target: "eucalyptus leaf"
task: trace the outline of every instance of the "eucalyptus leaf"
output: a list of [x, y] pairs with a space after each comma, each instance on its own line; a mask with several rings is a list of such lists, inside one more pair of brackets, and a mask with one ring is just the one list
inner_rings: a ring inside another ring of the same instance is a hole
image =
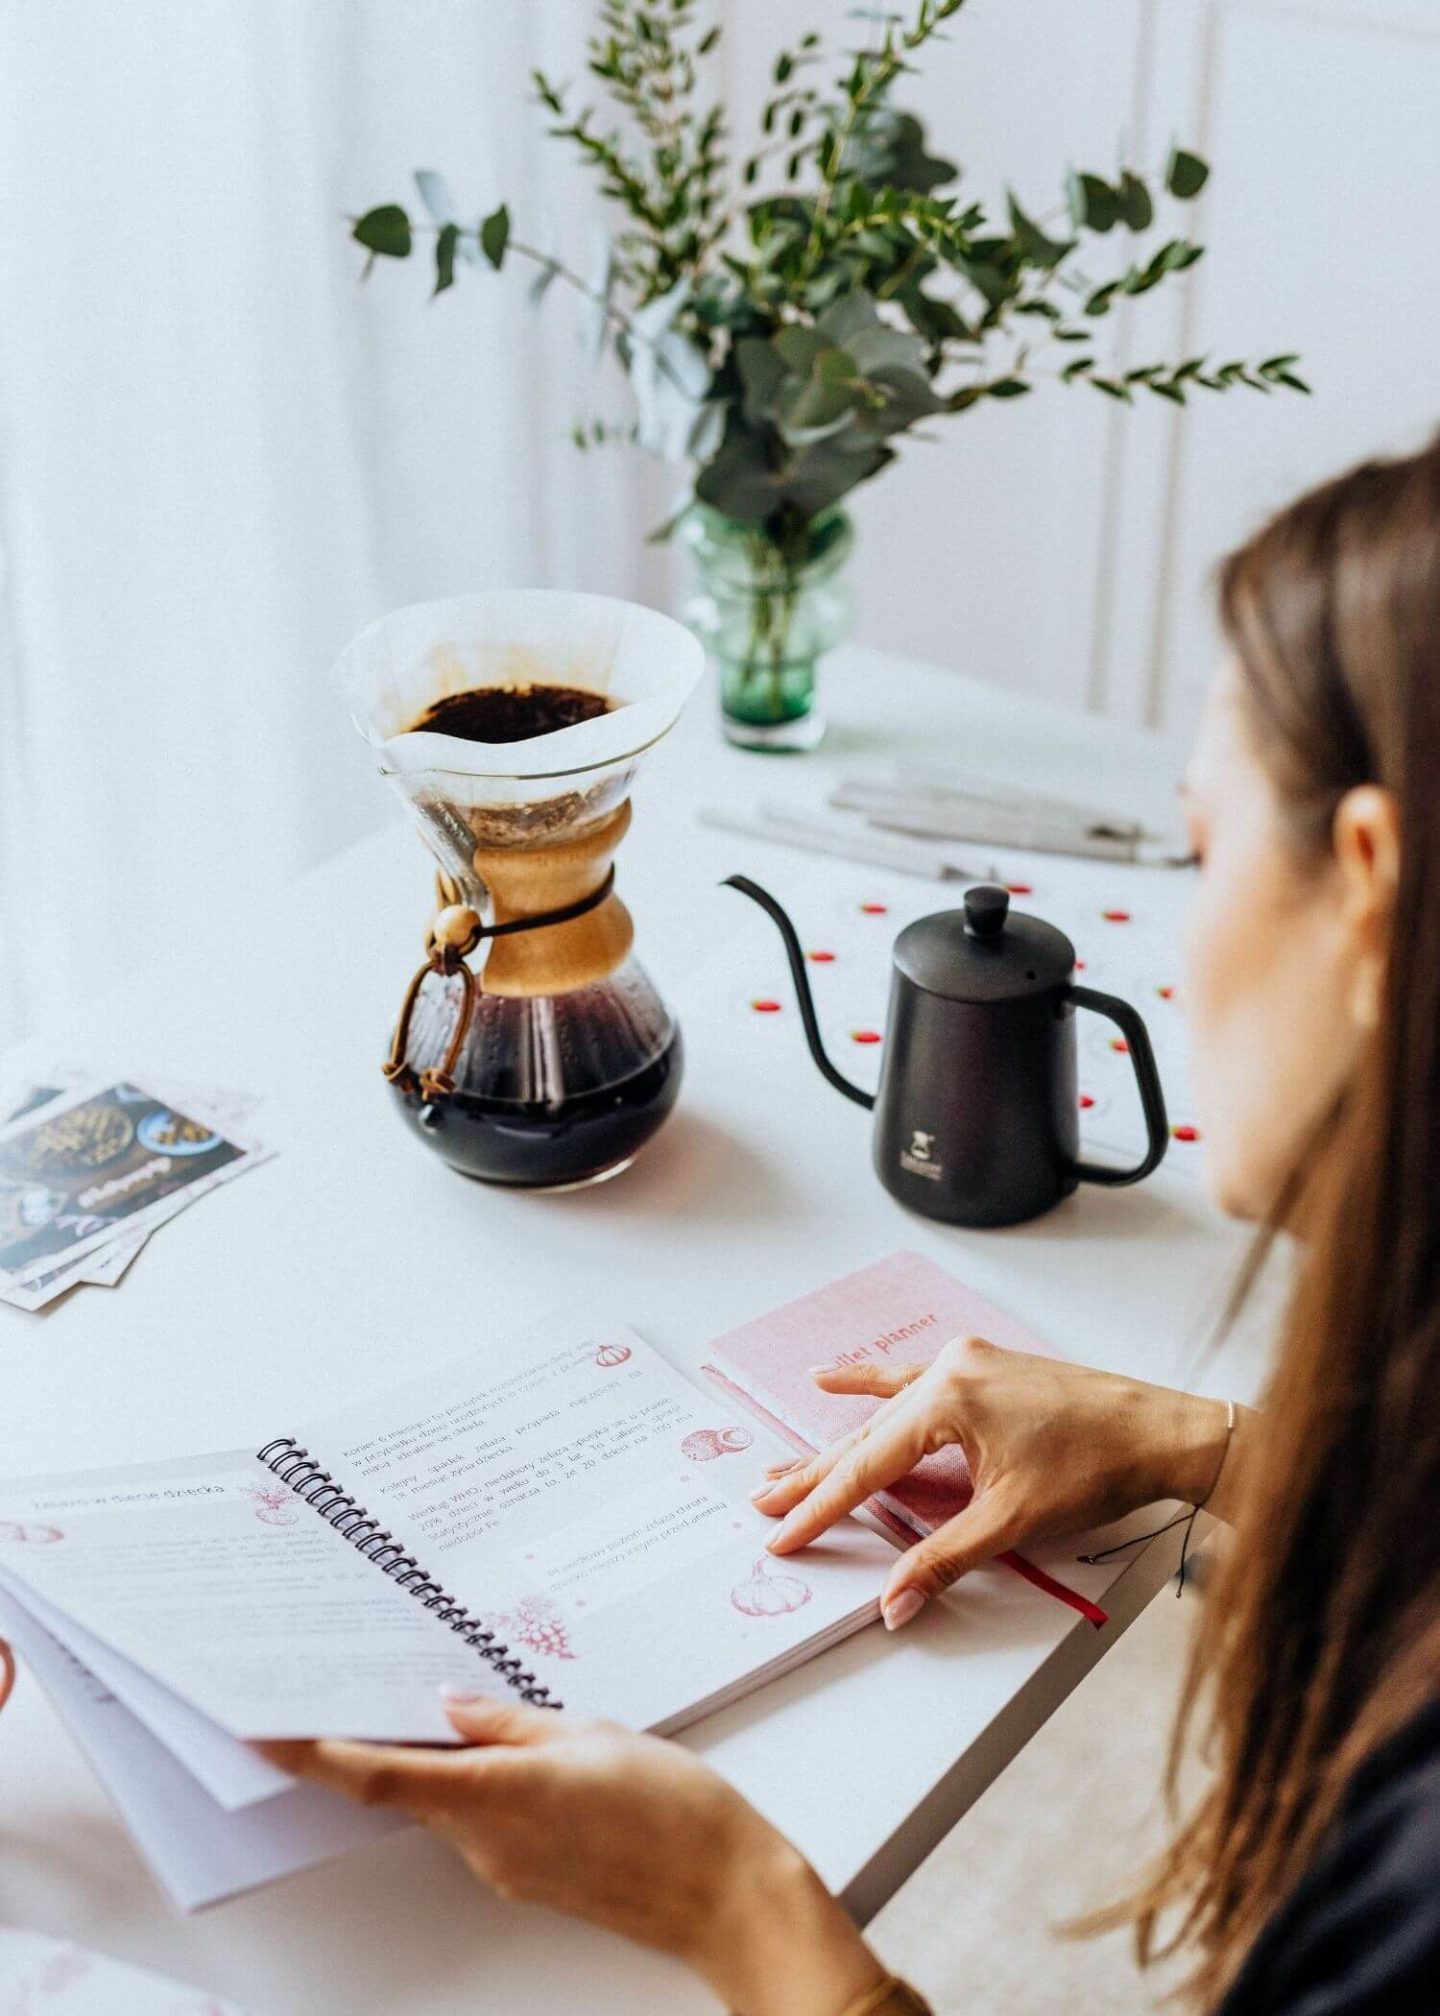
[[780, 425], [785, 435], [803, 439], [804, 430], [831, 431], [834, 422], [846, 419], [860, 402], [855, 361], [848, 351], [828, 347], [816, 355], [806, 376], [790, 378], [780, 396]]
[[755, 421], [773, 419], [777, 411], [780, 392], [787, 379], [787, 367], [770, 340], [758, 337], [744, 337], [735, 346], [735, 360], [742, 387], [743, 408], [746, 418]]
[[877, 441], [852, 441], [843, 436], [805, 450], [782, 469], [774, 483], [779, 502], [805, 519], [813, 518], [836, 503], [859, 483], [867, 480], [894, 459], [894, 450]]
[[485, 257], [494, 269], [499, 270], [502, 265], [510, 234], [510, 219], [507, 207], [502, 203], [496, 210], [482, 220], [479, 230], [479, 243]]
[[890, 368], [924, 376], [927, 347], [918, 334], [878, 323], [853, 335], [847, 346], [857, 368], [868, 377]]
[[955, 180], [960, 172], [954, 162], [929, 153], [923, 125], [915, 116], [886, 109], [866, 122], [853, 151], [853, 170], [859, 182], [871, 189], [891, 188], [912, 193], [926, 194]]
[[1119, 199], [1116, 191], [1102, 178], [1092, 173], [1075, 171], [1070, 175], [1067, 189], [1071, 217], [1076, 227], [1104, 235], [1113, 228], [1119, 217]]
[[1192, 200], [1199, 195], [1208, 180], [1210, 171], [1207, 163], [1196, 154], [1177, 146], [1172, 150], [1166, 172], [1166, 187], [1171, 195], [1182, 200]]
[[1117, 193], [1117, 203], [1120, 219], [1131, 232], [1141, 233], [1149, 229], [1154, 220], [1154, 205], [1145, 182], [1128, 169], [1123, 172]]
[[459, 239], [459, 226], [452, 221], [443, 225], [437, 234], [435, 253], [436, 275], [434, 293], [438, 295], [453, 285], [456, 250]]
[[774, 347], [789, 371], [803, 374], [808, 373], [815, 360], [829, 348], [825, 337], [816, 329], [795, 325], [787, 325], [774, 339]]
[[351, 234], [354, 240], [375, 256], [401, 258], [409, 257], [413, 242], [410, 220], [404, 208], [395, 204], [386, 204], [373, 209], [355, 221]]
[[938, 345], [951, 341], [974, 341], [975, 333], [949, 300], [928, 296], [918, 284], [896, 291], [894, 298], [921, 337], [929, 344]]
[[868, 381], [880, 398], [879, 405], [867, 405], [857, 413], [852, 424], [860, 434], [882, 437], [900, 432], [931, 416], [946, 410], [946, 401], [934, 389], [923, 371], [891, 366], [873, 374]]
[[1012, 192], [1008, 198], [1009, 216], [1018, 254], [1025, 263], [1045, 271], [1053, 270], [1075, 247], [1075, 240], [1054, 240], [1024, 212]]
[[874, 298], [862, 287], [851, 287], [842, 294], [816, 319], [816, 330], [829, 342], [843, 346], [852, 337], [881, 325]]

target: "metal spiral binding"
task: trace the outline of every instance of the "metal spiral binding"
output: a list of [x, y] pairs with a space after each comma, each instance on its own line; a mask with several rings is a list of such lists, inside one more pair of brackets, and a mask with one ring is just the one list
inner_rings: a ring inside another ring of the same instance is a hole
[[510, 1650], [464, 1606], [458, 1603], [380, 1523], [292, 1438], [275, 1438], [258, 1450], [256, 1458], [403, 1589], [420, 1600], [490, 1664], [495, 1673], [532, 1705], [559, 1709], [563, 1707]]

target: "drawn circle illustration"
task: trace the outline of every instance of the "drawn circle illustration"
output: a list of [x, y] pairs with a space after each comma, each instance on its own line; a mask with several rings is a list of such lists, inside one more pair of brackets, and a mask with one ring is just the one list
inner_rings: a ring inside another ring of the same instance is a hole
[[180, 1114], [167, 1110], [149, 1112], [139, 1123], [137, 1133], [141, 1144], [150, 1151], [175, 1157], [185, 1157], [203, 1154], [219, 1144], [221, 1137], [211, 1129]]
[[715, 1429], [695, 1430], [684, 1438], [681, 1445], [682, 1453], [692, 1462], [708, 1461], [729, 1453], [738, 1453], [752, 1446], [754, 1436], [743, 1426], [736, 1425]]
[[83, 1103], [39, 1126], [30, 1140], [28, 1160], [37, 1169], [95, 1169], [113, 1161], [128, 1149], [135, 1137], [133, 1124], [127, 1114], [102, 1099]]

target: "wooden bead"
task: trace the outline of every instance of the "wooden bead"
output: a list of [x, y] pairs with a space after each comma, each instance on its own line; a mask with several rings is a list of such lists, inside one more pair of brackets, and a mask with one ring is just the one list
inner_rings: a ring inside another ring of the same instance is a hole
[[432, 938], [437, 945], [461, 953], [473, 942], [482, 922], [475, 910], [469, 906], [456, 904], [442, 909], [434, 919], [431, 929]]

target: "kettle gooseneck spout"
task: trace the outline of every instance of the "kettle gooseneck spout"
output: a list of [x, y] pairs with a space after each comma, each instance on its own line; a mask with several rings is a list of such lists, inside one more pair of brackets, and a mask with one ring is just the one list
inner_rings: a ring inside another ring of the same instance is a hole
[[801, 945], [791, 920], [777, 900], [766, 890], [747, 877], [739, 874], [726, 877], [722, 886], [731, 887], [751, 899], [771, 917], [782, 937], [795, 986], [804, 1033], [811, 1056], [824, 1078], [847, 1098], [870, 1111], [875, 1107], [876, 1097], [845, 1078], [832, 1063], [823, 1045]]

